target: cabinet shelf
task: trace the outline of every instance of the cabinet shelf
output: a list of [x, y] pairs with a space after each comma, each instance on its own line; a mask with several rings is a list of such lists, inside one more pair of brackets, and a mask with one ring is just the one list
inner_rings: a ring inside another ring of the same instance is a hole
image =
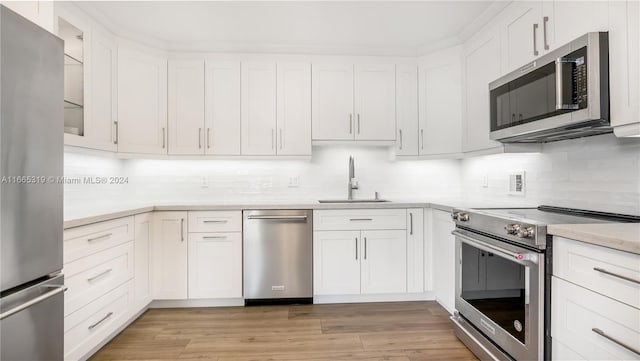
[[64, 101], [64, 108], [67, 109], [74, 109], [83, 108], [83, 105], [71, 101], [65, 100]]
[[83, 65], [83, 62], [80, 60], [70, 55], [65, 53], [64, 56], [64, 65]]

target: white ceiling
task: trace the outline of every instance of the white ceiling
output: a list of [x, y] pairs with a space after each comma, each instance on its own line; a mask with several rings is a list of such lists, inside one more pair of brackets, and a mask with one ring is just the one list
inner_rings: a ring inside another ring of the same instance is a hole
[[287, 1], [280, 2], [264, 1], [88, 1], [76, 3], [79, 7], [118, 35], [170, 50], [191, 51], [337, 54], [416, 56], [437, 48], [455, 44], [478, 27], [490, 10], [497, 8], [494, 1]]

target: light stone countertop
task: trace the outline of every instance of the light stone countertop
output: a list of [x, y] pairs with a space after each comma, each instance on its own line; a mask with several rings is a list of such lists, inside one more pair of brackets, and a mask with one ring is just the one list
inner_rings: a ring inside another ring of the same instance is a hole
[[583, 224], [551, 225], [548, 226], [547, 233], [555, 236], [559, 236], [596, 245], [633, 253], [640, 255], [640, 223], [603, 223], [601, 224]]

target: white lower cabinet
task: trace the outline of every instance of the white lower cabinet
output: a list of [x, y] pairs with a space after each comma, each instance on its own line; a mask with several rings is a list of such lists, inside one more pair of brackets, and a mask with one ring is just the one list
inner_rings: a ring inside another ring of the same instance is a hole
[[373, 230], [371, 231], [362, 231], [361, 236], [362, 248], [361, 253], [362, 257], [361, 264], [361, 294], [367, 294], [396, 293], [405, 293], [407, 290], [407, 264], [406, 233], [402, 230]]
[[431, 252], [425, 252], [426, 247], [424, 233], [424, 209], [420, 208], [414, 208], [412, 209], [407, 209], [407, 228], [406, 232], [407, 246], [407, 292], [418, 293], [431, 289], [431, 281], [430, 272], [426, 272], [426, 268], [425, 255]]
[[314, 264], [314, 294], [319, 295], [335, 295], [360, 294], [360, 231], [316, 231], [314, 234], [313, 250]]
[[449, 213], [444, 211], [432, 209], [432, 222], [431, 235], [433, 247], [433, 263], [434, 287], [436, 300], [452, 314], [455, 309], [455, 238], [451, 233], [455, 227], [455, 223], [452, 221]]
[[134, 285], [133, 281], [129, 281], [98, 298], [65, 318], [64, 327], [64, 360], [76, 360], [86, 358], [91, 351], [115, 333], [132, 315]]
[[151, 246], [152, 294], [154, 299], [172, 300], [187, 299], [187, 280], [188, 276], [187, 263], [188, 256], [187, 249], [187, 211], [180, 212], [154, 212], [153, 239]]
[[134, 297], [136, 310], [140, 310], [147, 306], [152, 300], [151, 290], [150, 253], [152, 239], [153, 213], [145, 213], [134, 216], [135, 237], [134, 242], [134, 275], [135, 293]]
[[231, 233], [190, 233], [188, 243], [188, 299], [209, 298], [237, 298], [242, 297], [242, 235], [239, 231]]

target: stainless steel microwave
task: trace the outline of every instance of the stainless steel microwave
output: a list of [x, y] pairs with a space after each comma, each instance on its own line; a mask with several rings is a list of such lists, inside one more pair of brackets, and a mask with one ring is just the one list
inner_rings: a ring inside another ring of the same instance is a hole
[[608, 32], [592, 32], [579, 38], [490, 83], [490, 138], [506, 143], [532, 143], [547, 142], [607, 133], [611, 132], [609, 117], [609, 83]]

